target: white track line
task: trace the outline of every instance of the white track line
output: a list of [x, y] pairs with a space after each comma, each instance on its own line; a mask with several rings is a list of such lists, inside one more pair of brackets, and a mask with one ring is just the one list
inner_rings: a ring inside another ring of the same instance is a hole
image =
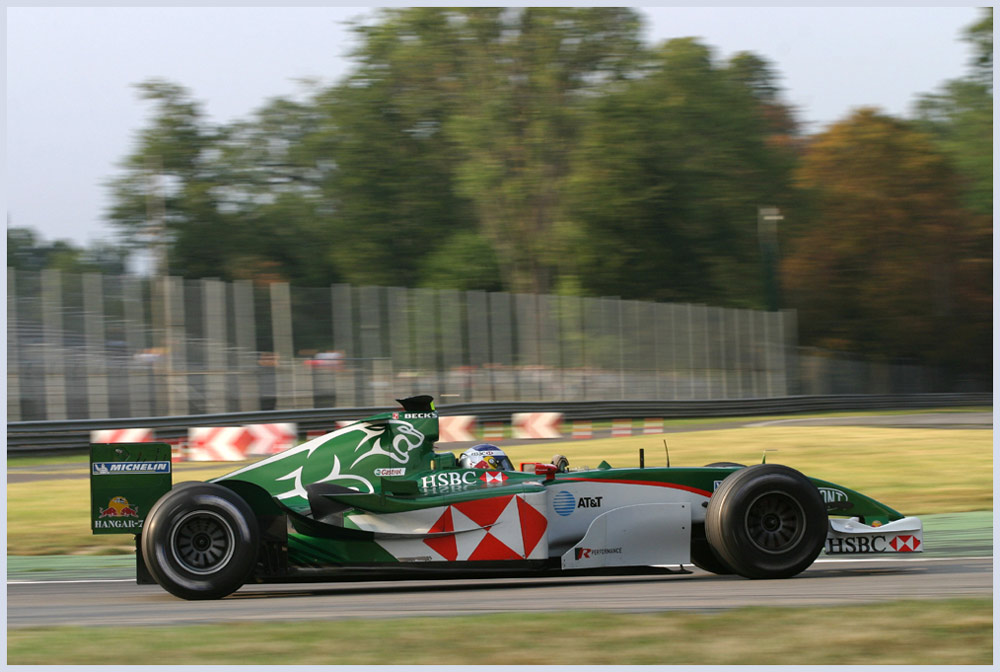
[[57, 579], [49, 580], [7, 580], [7, 585], [30, 584], [34, 585], [51, 584], [76, 583], [105, 583], [128, 582], [135, 582], [134, 578], [129, 579], [92, 579], [74, 580], [70, 579], [62, 580]]

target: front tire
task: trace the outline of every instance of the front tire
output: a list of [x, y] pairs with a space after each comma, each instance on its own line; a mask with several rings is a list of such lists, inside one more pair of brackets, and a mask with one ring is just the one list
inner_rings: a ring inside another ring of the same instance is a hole
[[255, 515], [247, 503], [233, 491], [215, 484], [197, 483], [172, 490], [155, 503], [145, 521], [141, 538], [143, 557], [149, 572], [160, 586], [176, 596], [189, 600], [221, 598], [232, 593], [245, 583], [256, 565], [259, 542], [259, 531]]
[[732, 473], [718, 487], [709, 501], [705, 522], [706, 538], [723, 563], [739, 575], [753, 579], [788, 578], [801, 572], [811, 565], [822, 550], [827, 534], [828, 522], [825, 505], [817, 488], [801, 473], [784, 465], [761, 464], [751, 466]]
[[[692, 532], [690, 553], [691, 563], [704, 571], [719, 575], [733, 575], [733, 570], [725, 564], [711, 546], [704, 534], [703, 526], [695, 524]], [[694, 534], [701, 528], [701, 534]]]

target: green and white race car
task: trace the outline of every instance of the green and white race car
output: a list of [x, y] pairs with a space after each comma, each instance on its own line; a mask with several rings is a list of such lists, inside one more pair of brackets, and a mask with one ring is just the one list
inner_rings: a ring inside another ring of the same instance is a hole
[[185, 482], [171, 488], [170, 448], [165, 444], [91, 444], [92, 529], [95, 534], [130, 533], [136, 537], [138, 583], [153, 583], [186, 600], [222, 598], [248, 583], [338, 580], [670, 572], [692, 564], [710, 572], [762, 579], [793, 577], [809, 567], [819, 554], [880, 554], [922, 552], [922, 523], [857, 492], [777, 464], [740, 465], [722, 462], [702, 467], [614, 468], [603, 462], [593, 470], [573, 470], [558, 455], [553, 464], [521, 464], [517, 471], [499, 448], [479, 445], [461, 456], [433, 450], [438, 436], [438, 415], [429, 395], [400, 400], [402, 409], [373, 416], [207, 482]]

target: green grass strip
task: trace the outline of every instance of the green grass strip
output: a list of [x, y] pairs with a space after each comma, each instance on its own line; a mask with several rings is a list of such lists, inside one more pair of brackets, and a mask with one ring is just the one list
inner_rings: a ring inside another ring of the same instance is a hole
[[[8, 664], [69, 664], [124, 665], [157, 662], [179, 665], [239, 664], [410, 665], [528, 664], [541, 665], [703, 664], [814, 665], [924, 665], [991, 664], [993, 660], [992, 598], [910, 601], [843, 607], [774, 608], [744, 608], [712, 613], [670, 612], [639, 614], [597, 613], [527, 613], [403, 619], [249, 623], [245, 622], [177, 627], [59, 627], [8, 629]], [[497, 634], [491, 637], [461, 637], [470, 632]]]

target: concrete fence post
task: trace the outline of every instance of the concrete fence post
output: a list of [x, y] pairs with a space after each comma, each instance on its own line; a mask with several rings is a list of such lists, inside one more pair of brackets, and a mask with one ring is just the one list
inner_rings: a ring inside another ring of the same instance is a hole
[[62, 283], [61, 274], [58, 270], [44, 269], [41, 275], [41, 285], [44, 343], [43, 348], [44, 376], [44, 393], [46, 405], [45, 419], [50, 420], [66, 419], [67, 415], [62, 318], [63, 311], [61, 287]]
[[270, 294], [273, 340], [276, 357], [275, 368], [275, 385], [276, 403], [275, 408], [279, 410], [295, 408], [294, 369], [294, 353], [292, 337], [291, 310], [290, 292], [288, 283], [278, 282], [270, 284]]
[[7, 415], [8, 422], [16, 422], [21, 420], [21, 397], [19, 373], [18, 328], [17, 314], [16, 271], [8, 267], [6, 292], [7, 300]]
[[213, 278], [206, 278], [201, 281], [204, 328], [206, 351], [205, 396], [205, 411], [210, 414], [223, 413], [227, 410], [226, 393], [226, 311], [225, 288], [220, 280]]
[[150, 382], [150, 370], [143, 353], [147, 345], [145, 337], [146, 322], [144, 304], [138, 279], [132, 276], [122, 276], [122, 297], [124, 312], [127, 350], [130, 355], [127, 386], [129, 395], [128, 402], [128, 415], [134, 417], [147, 417], [153, 415]]
[[166, 387], [167, 408], [170, 415], [186, 415], [190, 412], [187, 370], [186, 340], [183, 279], [179, 277], [167, 276], [160, 279], [162, 308], [165, 316], [164, 325], [164, 335], [165, 351], [158, 361], [162, 362], [164, 379]]
[[103, 294], [103, 276], [97, 273], [84, 273], [82, 278], [83, 286], [84, 324], [86, 347], [86, 367], [87, 375], [86, 382], [88, 417], [109, 418], [109, 404], [104, 325], [105, 321]]
[[234, 338], [237, 349], [237, 377], [236, 386], [240, 411], [255, 411], [261, 408], [258, 380], [257, 375], [258, 363], [256, 341], [256, 327], [252, 283], [248, 280], [238, 280], [233, 283], [233, 302], [235, 319], [234, 330]]

